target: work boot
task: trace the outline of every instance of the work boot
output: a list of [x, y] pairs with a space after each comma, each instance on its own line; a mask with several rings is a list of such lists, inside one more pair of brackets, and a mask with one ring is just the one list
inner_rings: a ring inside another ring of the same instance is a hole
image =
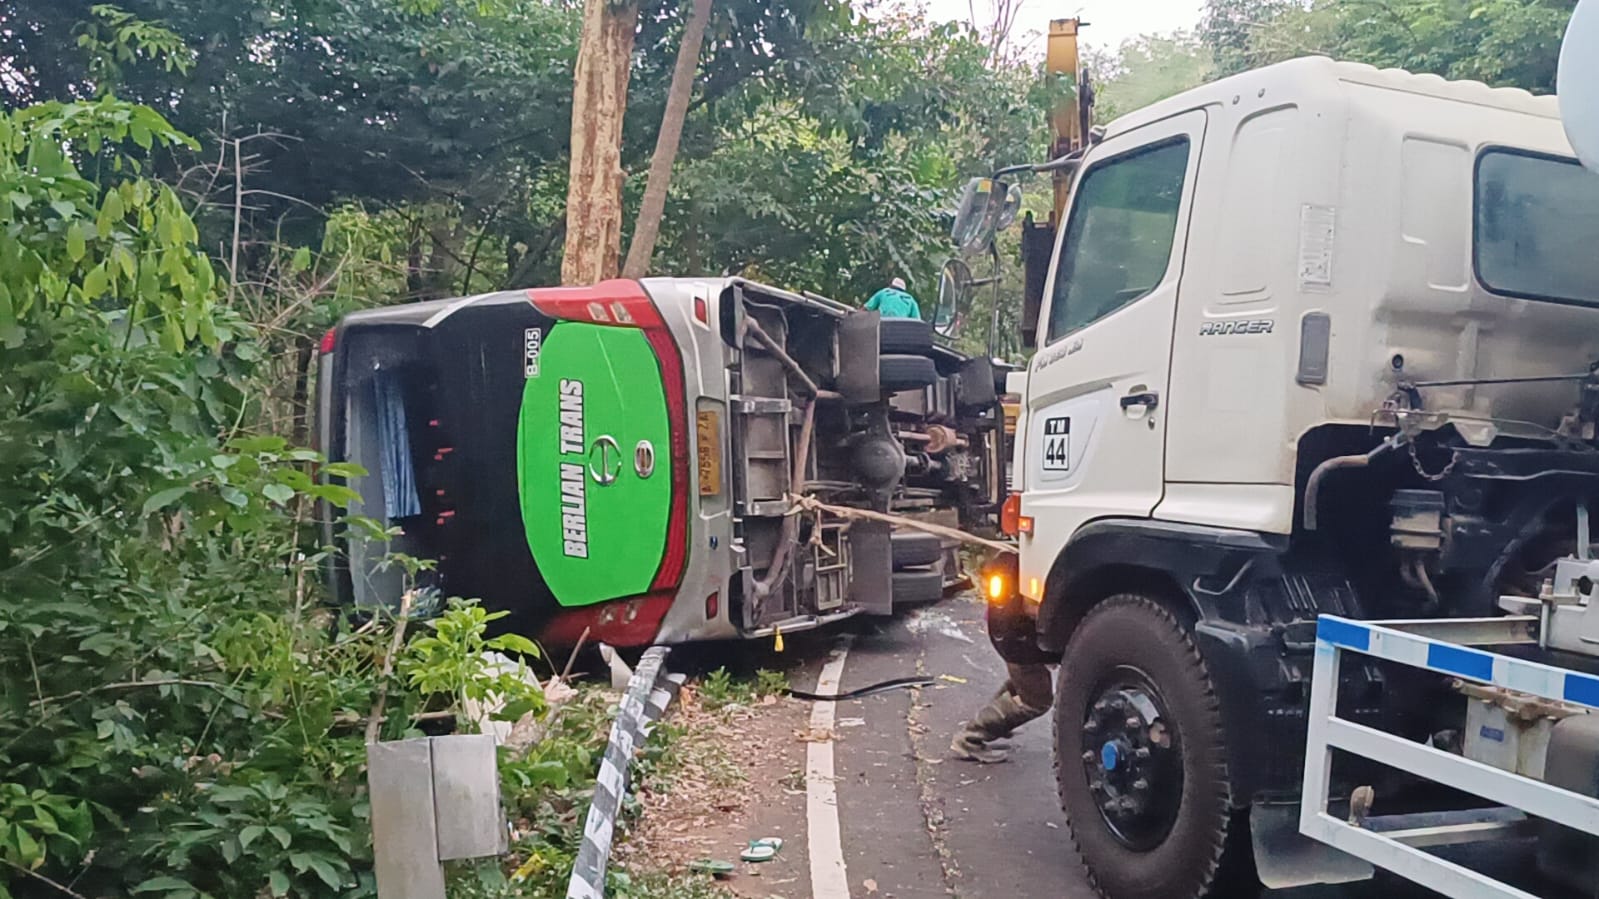
[[1008, 760], [1008, 751], [986, 742], [977, 729], [969, 727], [955, 734], [950, 748], [956, 757], [985, 764], [998, 764]]
[[1047, 709], [1038, 709], [1025, 703], [1006, 686], [982, 709], [973, 718], [952, 740], [952, 749], [957, 757], [989, 764], [1001, 763], [1008, 758], [1008, 752], [997, 743], [1011, 736], [1017, 727], [1044, 714]]

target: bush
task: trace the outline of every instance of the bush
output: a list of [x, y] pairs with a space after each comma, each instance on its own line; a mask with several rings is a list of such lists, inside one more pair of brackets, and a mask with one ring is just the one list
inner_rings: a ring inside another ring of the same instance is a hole
[[[362, 618], [322, 606], [316, 586], [327, 551], [316, 544], [312, 509], [344, 505], [354, 495], [313, 475], [317, 456], [263, 430], [267, 341], [224, 302], [192, 221], [171, 189], [143, 175], [156, 154], [190, 144], [149, 109], [105, 99], [34, 107], [0, 115], [0, 533], [0, 897], [50, 895], [173, 899], [366, 896], [374, 895], [365, 766], [365, 742], [462, 725], [469, 705], [485, 706], [501, 721], [532, 715], [544, 734], [525, 754], [502, 753], [503, 796], [520, 832], [512, 858], [452, 869], [452, 893], [545, 896], [565, 885], [613, 709], [603, 692], [583, 691], [547, 719], [542, 689], [520, 669], [488, 662], [486, 652], [537, 659], [538, 647], [516, 635], [489, 636], [496, 615], [457, 599], [435, 620], [411, 626], [372, 611]], [[351, 518], [353, 530], [379, 541], [390, 535], [377, 522]], [[411, 576], [430, 563], [394, 556]], [[349, 476], [353, 468], [326, 463], [324, 474]]]
[[375, 620], [356, 630], [317, 606], [311, 586], [321, 555], [302, 545], [312, 500], [344, 502], [349, 494], [310, 477], [314, 454], [290, 448], [281, 438], [248, 434], [254, 334], [217, 301], [212, 265], [196, 244], [196, 229], [170, 188], [140, 175], [154, 151], [186, 144], [154, 111], [109, 100], [28, 108], [0, 116], [0, 471], [0, 896], [55, 884], [95, 896], [326, 896], [371, 893], [362, 725], [380, 688], [391, 694], [384, 735], [401, 736], [423, 700], [383, 668], [391, 624]]

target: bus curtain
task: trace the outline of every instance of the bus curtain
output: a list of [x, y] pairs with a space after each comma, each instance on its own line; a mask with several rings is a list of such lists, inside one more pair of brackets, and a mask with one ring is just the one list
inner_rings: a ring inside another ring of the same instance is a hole
[[386, 518], [391, 522], [422, 514], [409, 439], [403, 387], [398, 372], [378, 368], [373, 377], [381, 473]]

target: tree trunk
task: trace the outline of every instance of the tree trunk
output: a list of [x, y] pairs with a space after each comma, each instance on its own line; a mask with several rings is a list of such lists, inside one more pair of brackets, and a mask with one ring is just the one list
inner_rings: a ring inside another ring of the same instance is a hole
[[680, 45], [659, 133], [623, 273], [623, 277], [638, 278], [648, 273], [657, 240], [672, 173], [691, 96], [701, 48], [711, 8], [711, 0], [693, 0], [693, 6]]
[[571, 161], [567, 207], [567, 226], [562, 268], [562, 283], [585, 286], [616, 275], [620, 252], [622, 197], [621, 141], [638, 8], [635, 0], [586, 0], [575, 73], [571, 132]]

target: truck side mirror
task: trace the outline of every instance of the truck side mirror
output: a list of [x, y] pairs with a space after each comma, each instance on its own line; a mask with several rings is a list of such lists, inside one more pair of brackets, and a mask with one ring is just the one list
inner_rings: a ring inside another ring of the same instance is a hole
[[951, 240], [962, 254], [974, 253], [988, 243], [994, 232], [994, 225], [997, 214], [993, 201], [998, 183], [988, 178], [972, 178], [964, 186], [951, 229]]
[[979, 252], [991, 242], [995, 233], [1009, 226], [1015, 219], [1021, 208], [1022, 194], [1019, 186], [991, 178], [973, 178], [964, 186], [951, 230], [951, 238], [963, 256]]

